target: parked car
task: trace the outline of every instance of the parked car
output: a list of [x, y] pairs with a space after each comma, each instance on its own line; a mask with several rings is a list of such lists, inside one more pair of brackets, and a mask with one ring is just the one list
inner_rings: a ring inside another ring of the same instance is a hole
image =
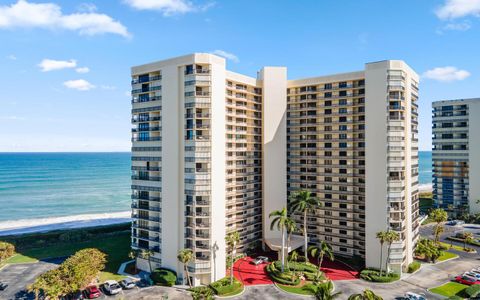
[[1, 291], [5, 290], [8, 286], [8, 284], [1, 282], [0, 283], [0, 291]]
[[101, 296], [101, 293], [97, 286], [91, 285], [93, 286], [89, 286], [84, 290], [84, 294], [85, 298], [89, 299], [93, 299], [97, 298]]
[[252, 263], [252, 264], [257, 265], [261, 265], [259, 264], [265, 263], [269, 261], [268, 257], [263, 256], [259, 256], [253, 260]]
[[476, 278], [478, 281], [480, 278], [480, 273], [477, 273], [473, 271], [469, 271], [471, 272], [465, 272], [464, 275]]
[[455, 278], [455, 282], [456, 281], [459, 283], [467, 285], [480, 284], [480, 281], [475, 278], [470, 276], [462, 275], [463, 276], [458, 276]]
[[119, 283], [123, 289], [132, 289], [136, 287], [136, 285], [134, 281], [130, 278], [127, 277], [119, 282]]
[[76, 292], [72, 293], [65, 296], [60, 299], [64, 300], [84, 300], [85, 298], [80, 290]]
[[425, 294], [424, 296], [422, 293], [422, 295], [411, 292], [407, 292], [404, 297], [404, 299], [413, 300], [426, 300]]
[[117, 281], [113, 280], [107, 280], [103, 285], [103, 287], [106, 293], [107, 293], [110, 295], [114, 295], [120, 293], [122, 290], [121, 286], [119, 285]]

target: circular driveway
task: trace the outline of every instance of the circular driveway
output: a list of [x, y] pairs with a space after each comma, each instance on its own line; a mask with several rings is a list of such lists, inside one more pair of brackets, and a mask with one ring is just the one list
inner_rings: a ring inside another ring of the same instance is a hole
[[260, 265], [255, 265], [250, 262], [254, 259], [250, 257], [246, 257], [235, 262], [234, 267], [234, 276], [246, 286], [253, 285], [258, 285], [271, 284], [273, 283], [265, 271], [266, 263], [258, 264]]

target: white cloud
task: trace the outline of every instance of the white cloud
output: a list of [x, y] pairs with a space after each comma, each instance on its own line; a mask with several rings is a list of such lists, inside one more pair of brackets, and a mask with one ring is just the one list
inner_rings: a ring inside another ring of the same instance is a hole
[[81, 3], [81, 4], [77, 6], [77, 10], [79, 10], [81, 12], [93, 12], [97, 11], [97, 8], [95, 4], [91, 3]]
[[468, 71], [464, 70], [461, 70], [455, 67], [449, 66], [445, 67], [439, 67], [426, 71], [423, 75], [424, 78], [445, 82], [457, 81], [465, 79], [471, 75]]
[[237, 63], [239, 62], [239, 58], [235, 55], [231, 53], [227, 52], [223, 50], [215, 50], [210, 53], [220, 56], [221, 56], [234, 62]]
[[67, 88], [74, 89], [81, 91], [87, 91], [92, 89], [96, 87], [95, 86], [89, 82], [83, 79], [80, 79], [76, 80], [70, 80], [63, 83]]
[[17, 57], [15, 55], [11, 54], [6, 57], [6, 58], [10, 60], [17, 60]]
[[446, 0], [445, 4], [441, 7], [435, 11], [438, 18], [443, 19], [452, 19], [459, 18], [471, 15], [476, 16], [480, 16], [480, 0]]
[[462, 31], [466, 31], [470, 29], [471, 28], [471, 24], [468, 22], [463, 22], [461, 23], [450, 23], [446, 24], [443, 28], [445, 30]]
[[115, 86], [105, 85], [101, 85], [100, 88], [106, 90], [116, 90], [116, 87]]
[[77, 68], [74, 70], [78, 73], [83, 73], [81, 74], [86, 73], [87, 73], [91, 70], [87, 67], [80, 67], [78, 68]]
[[92, 35], [109, 33], [116, 34], [126, 37], [130, 36], [126, 27], [119, 22], [107, 15], [91, 12], [82, 12], [70, 14], [63, 14], [59, 5], [52, 3], [30, 3], [25, 0], [18, 0], [18, 2], [9, 6], [0, 6], [0, 28], [34, 28], [57, 29], [63, 29], [75, 31], [82, 35]]
[[76, 60], [72, 59], [68, 61], [55, 60], [49, 59], [43, 59], [38, 65], [41, 69], [42, 72], [46, 72], [55, 70], [59, 70], [69, 68], [74, 68], [78, 65], [77, 64]]
[[0, 120], [11, 121], [23, 121], [27, 119], [24, 117], [17, 116], [11, 115], [13, 116], [0, 116]]
[[191, 12], [200, 11], [204, 11], [208, 9], [215, 4], [211, 2], [201, 6], [196, 6], [191, 2], [187, 0], [123, 0], [126, 4], [138, 10], [155, 10], [161, 12], [165, 16], [169, 16], [177, 14], [183, 14]]

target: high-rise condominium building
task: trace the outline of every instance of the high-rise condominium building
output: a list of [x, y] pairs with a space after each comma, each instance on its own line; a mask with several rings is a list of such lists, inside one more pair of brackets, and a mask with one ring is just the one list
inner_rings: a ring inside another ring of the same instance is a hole
[[[132, 248], [154, 251], [150, 259], [154, 267], [161, 266], [173, 269], [182, 274], [182, 266], [177, 260], [177, 252], [184, 248], [192, 248], [195, 258], [188, 266], [194, 284], [207, 283], [225, 277], [226, 262], [225, 234], [235, 231], [240, 233], [239, 253], [260, 245], [278, 251], [280, 232], [270, 229], [269, 212], [286, 207], [288, 194], [301, 189], [309, 189], [324, 204], [307, 217], [311, 244], [326, 239], [332, 246], [337, 255], [362, 257], [368, 266], [379, 267], [380, 244], [376, 238], [377, 231], [394, 230], [400, 234], [401, 240], [394, 243], [388, 260], [392, 269], [399, 271], [411, 262], [418, 233], [418, 172], [417, 119], [418, 75], [402, 61], [384, 61], [366, 64], [364, 71], [287, 81], [287, 69], [283, 67], [264, 67], [254, 78], [227, 71], [225, 59], [209, 54], [192, 54], [132, 68], [132, 121], [134, 125], [132, 141], [132, 207], [133, 213]], [[137, 264], [142, 269], [148, 270], [148, 261], [139, 257]], [[301, 241], [290, 248], [303, 245]], [[301, 224], [301, 216], [295, 216]]]
[[433, 172], [433, 198], [436, 206], [441, 207], [454, 214], [460, 214], [465, 212], [476, 213], [480, 212], [480, 177], [480, 98], [472, 99], [449, 100], [433, 102]]

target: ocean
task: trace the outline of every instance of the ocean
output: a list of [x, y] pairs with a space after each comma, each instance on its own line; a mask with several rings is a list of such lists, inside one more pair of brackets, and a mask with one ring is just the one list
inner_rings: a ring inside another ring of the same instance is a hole
[[0, 221], [20, 220], [81, 215], [100, 214], [120, 212], [129, 210], [131, 201], [130, 180], [130, 153], [0, 153]]
[[[49, 224], [54, 218], [59, 222], [71, 222], [81, 220], [97, 219], [104, 216], [119, 217], [125, 217], [130, 208], [130, 174], [130, 153], [0, 153], [0, 228], [32, 224]], [[419, 155], [419, 181], [421, 185], [431, 185], [431, 163], [432, 156], [430, 151], [421, 151]]]

